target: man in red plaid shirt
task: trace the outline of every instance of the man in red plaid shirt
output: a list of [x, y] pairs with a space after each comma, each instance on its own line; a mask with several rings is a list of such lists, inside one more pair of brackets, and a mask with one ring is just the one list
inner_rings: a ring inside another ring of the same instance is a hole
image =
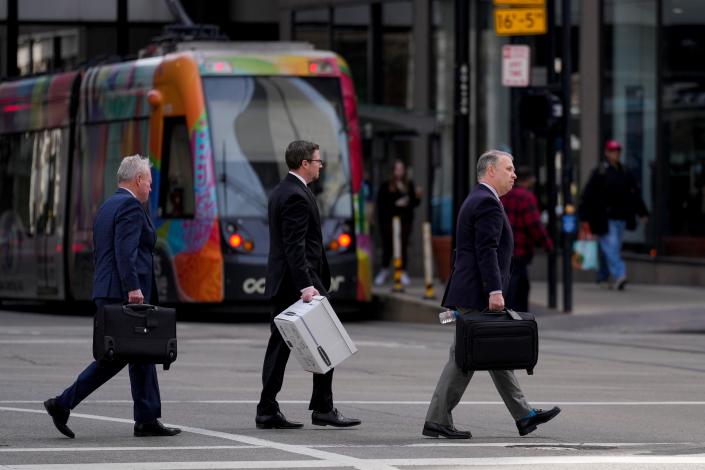
[[535, 178], [530, 167], [518, 167], [516, 171], [517, 179], [513, 189], [501, 198], [506, 213], [513, 231], [514, 241], [514, 251], [512, 261], [511, 276], [506, 299], [506, 306], [517, 311], [528, 312], [529, 287], [528, 268], [534, 253], [534, 247], [540, 245], [548, 252], [553, 251], [553, 244], [540, 219], [537, 199], [531, 190], [535, 182]]

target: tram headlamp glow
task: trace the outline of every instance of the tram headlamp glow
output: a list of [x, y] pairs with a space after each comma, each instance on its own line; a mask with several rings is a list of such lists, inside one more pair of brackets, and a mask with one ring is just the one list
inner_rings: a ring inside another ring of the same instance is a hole
[[238, 248], [242, 245], [243, 241], [242, 237], [239, 233], [235, 233], [229, 236], [228, 242], [232, 248]]
[[352, 236], [348, 233], [344, 232], [340, 234], [334, 239], [328, 243], [328, 249], [332, 251], [343, 251], [347, 249], [351, 246], [352, 242]]
[[352, 238], [350, 234], [346, 233], [341, 233], [338, 237], [338, 242], [341, 248], [346, 249], [350, 246], [352, 242]]

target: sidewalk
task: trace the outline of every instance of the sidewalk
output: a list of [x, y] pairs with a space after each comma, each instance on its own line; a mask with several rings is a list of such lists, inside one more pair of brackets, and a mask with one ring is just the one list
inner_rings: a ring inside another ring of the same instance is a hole
[[[573, 284], [573, 308], [569, 315], [584, 317], [605, 314], [627, 314], [654, 312], [667, 312], [677, 310], [702, 310], [705, 317], [705, 289], [698, 287], [688, 287], [640, 284], [628, 284], [625, 290], [619, 291], [603, 288], [593, 283], [582, 283]], [[438, 322], [437, 315], [442, 309], [440, 302], [446, 285], [437, 283], [435, 287], [436, 300], [423, 299], [424, 291], [422, 279], [412, 279], [411, 285], [406, 287], [404, 292], [392, 292], [390, 284], [373, 288], [373, 292], [382, 305], [380, 317], [385, 320], [430, 323]], [[562, 315], [562, 283], [557, 285], [557, 309], [548, 309], [547, 292], [547, 283], [543, 281], [532, 281], [530, 300], [532, 312], [540, 316], [549, 315]]]

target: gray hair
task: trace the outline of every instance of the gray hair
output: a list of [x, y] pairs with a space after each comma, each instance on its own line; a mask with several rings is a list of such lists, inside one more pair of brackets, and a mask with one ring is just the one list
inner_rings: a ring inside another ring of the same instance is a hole
[[137, 175], [141, 173], [145, 174], [150, 172], [151, 164], [148, 158], [137, 154], [135, 155], [127, 156], [123, 158], [117, 172], [118, 183], [121, 183], [133, 180]]
[[513, 162], [513, 156], [506, 152], [499, 150], [493, 149], [488, 151], [487, 151], [480, 156], [477, 163], [477, 179], [479, 180], [484, 177], [486, 173], [489, 166], [496, 167], [498, 161], [501, 156], [508, 156]]

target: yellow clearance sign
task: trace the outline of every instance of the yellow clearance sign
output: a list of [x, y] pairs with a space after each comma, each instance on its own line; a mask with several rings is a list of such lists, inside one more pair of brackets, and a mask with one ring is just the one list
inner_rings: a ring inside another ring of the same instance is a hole
[[516, 35], [532, 35], [545, 34], [547, 30], [546, 23], [546, 10], [542, 7], [534, 8], [499, 8], [495, 9], [495, 30], [497, 35], [503, 35], [507, 36]]

